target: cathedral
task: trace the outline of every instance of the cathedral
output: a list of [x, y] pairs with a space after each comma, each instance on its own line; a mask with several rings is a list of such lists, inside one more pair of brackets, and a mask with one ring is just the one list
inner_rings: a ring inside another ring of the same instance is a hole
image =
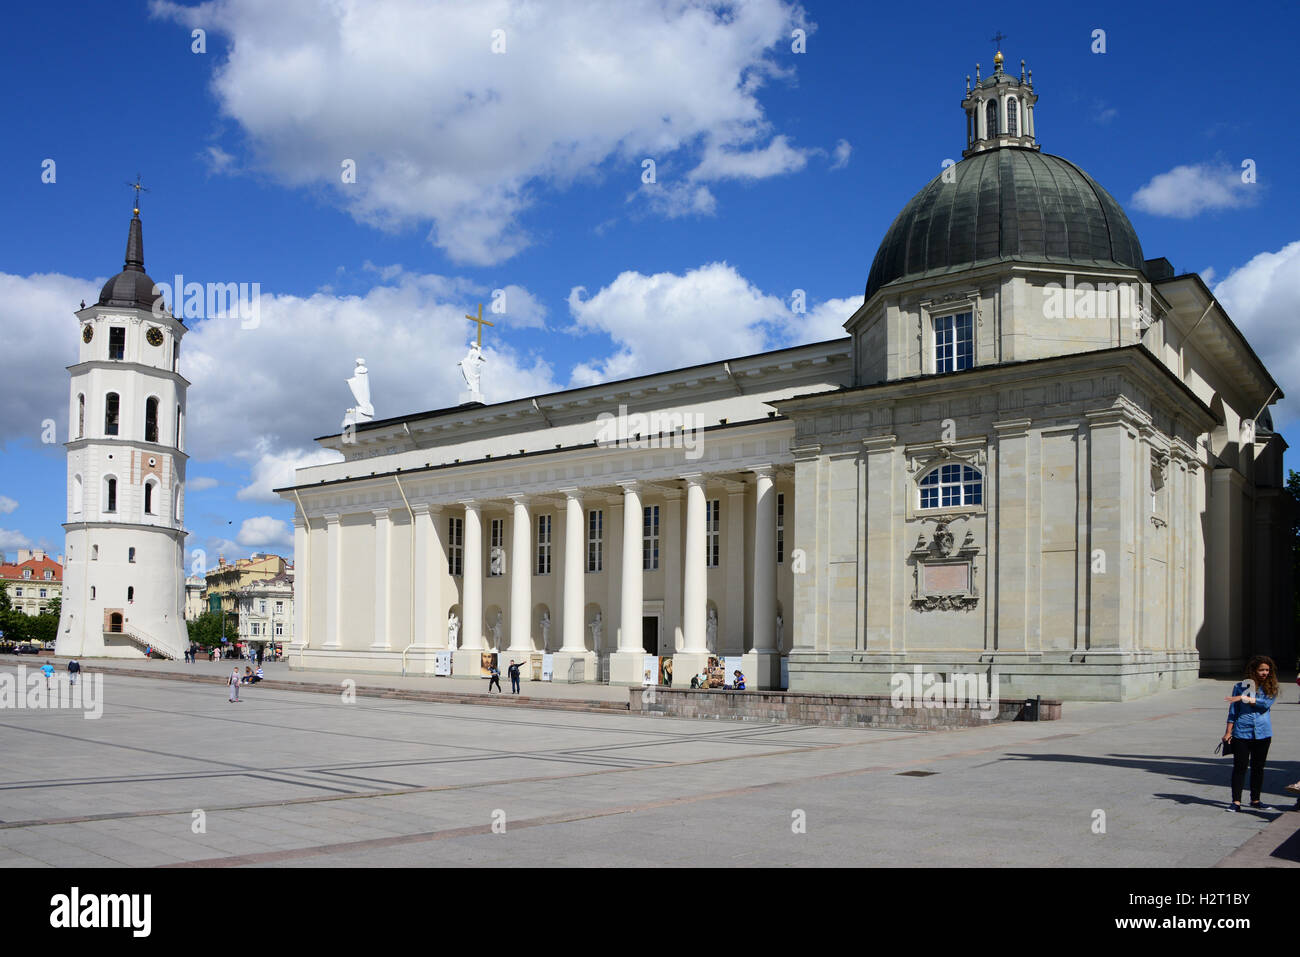
[[353, 415], [342, 432], [317, 439], [345, 460], [300, 470], [281, 494], [295, 509], [295, 666], [356, 672], [430, 673], [450, 653], [453, 676], [478, 678], [482, 652], [518, 659], [550, 652], [555, 680], [641, 685], [646, 654], [670, 658], [677, 676], [695, 675], [712, 655], [741, 657], [750, 688], [888, 694], [891, 675], [918, 665], [931, 673], [997, 675], [1002, 695], [1120, 701], [1183, 685], [1203, 674], [1235, 673], [1254, 652], [1292, 661], [1290, 562], [1281, 439], [1267, 410], [1283, 392], [1201, 278], [1145, 253], [1120, 203], [1077, 165], [1039, 149], [1032, 71], [1006, 72], [1000, 51], [990, 75], [966, 80], [964, 156], [921, 189], [886, 230], [843, 338], [486, 405], [475, 385], [462, 405], [382, 419]]

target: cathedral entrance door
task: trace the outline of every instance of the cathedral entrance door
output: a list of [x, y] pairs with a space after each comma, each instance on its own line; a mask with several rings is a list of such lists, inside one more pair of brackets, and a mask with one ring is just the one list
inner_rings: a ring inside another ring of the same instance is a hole
[[659, 616], [643, 615], [642, 621], [643, 625], [643, 649], [647, 655], [659, 655]]

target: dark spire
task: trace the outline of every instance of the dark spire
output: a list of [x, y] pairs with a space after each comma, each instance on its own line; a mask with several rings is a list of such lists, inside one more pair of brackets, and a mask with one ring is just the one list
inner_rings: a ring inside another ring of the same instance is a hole
[[130, 224], [125, 256], [124, 271], [131, 271], [144, 272], [142, 225], [137, 207]]

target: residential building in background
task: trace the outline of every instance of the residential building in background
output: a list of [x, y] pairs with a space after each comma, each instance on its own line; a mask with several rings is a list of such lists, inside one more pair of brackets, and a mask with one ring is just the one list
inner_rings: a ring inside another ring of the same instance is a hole
[[62, 597], [63, 583], [63, 556], [53, 559], [49, 558], [44, 551], [37, 549], [19, 549], [15, 563], [5, 562], [0, 554], [0, 584], [8, 593], [15, 609], [32, 616], [45, 613], [52, 600]]

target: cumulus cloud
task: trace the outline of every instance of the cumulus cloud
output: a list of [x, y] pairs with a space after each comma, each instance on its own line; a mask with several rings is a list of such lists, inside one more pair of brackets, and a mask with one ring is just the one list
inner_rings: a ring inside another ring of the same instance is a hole
[[31, 547], [32, 543], [29, 537], [16, 530], [11, 530], [0, 528], [0, 550], [12, 548], [24, 548]]
[[1187, 219], [1207, 210], [1229, 209], [1253, 205], [1257, 201], [1259, 185], [1252, 183], [1243, 183], [1241, 178], [1243, 170], [1227, 164], [1179, 165], [1167, 172], [1157, 175], [1134, 194], [1130, 202], [1136, 208], [1155, 215]]
[[293, 546], [293, 532], [285, 521], [268, 516], [259, 516], [244, 520], [237, 535], [237, 545], [249, 548], [280, 546]]
[[[1295, 241], [1278, 251], [1259, 254], [1232, 272], [1213, 288], [1214, 293], [1247, 338], [1276, 381], [1287, 391], [1288, 384], [1300, 382], [1300, 343], [1295, 336], [1295, 304], [1300, 301], [1300, 241]], [[1293, 421], [1300, 413], [1300, 395], [1294, 390], [1275, 412], [1275, 426], [1282, 428], [1280, 416]]]
[[862, 295], [845, 298], [834, 298], [817, 304], [804, 315], [794, 317], [789, 323], [787, 339], [784, 344], [793, 345], [841, 338], [847, 335], [843, 327], [848, 318], [863, 304]]
[[272, 490], [294, 484], [294, 473], [297, 469], [343, 461], [342, 455], [332, 450], [317, 448], [291, 448], [275, 451], [266, 440], [261, 440], [250, 472], [251, 482], [237, 493], [237, 499], [245, 501], [279, 502], [284, 501]]
[[830, 166], [830, 170], [838, 170], [847, 166], [851, 155], [852, 149], [851, 145], [846, 139], [840, 139], [836, 145], [832, 152], [832, 162]]
[[190, 493], [204, 491], [218, 486], [220, 483], [217, 479], [209, 477], [189, 477], [186, 482], [186, 488]]
[[16, 510], [18, 506], [18, 502], [8, 496], [0, 495], [0, 514], [9, 514]]
[[[428, 2], [421, 0], [306, 0], [269, 4], [240, 0], [213, 0], [196, 7], [154, 0], [153, 14], [228, 37], [228, 55], [217, 64], [211, 86], [223, 114], [240, 124], [250, 156], [239, 165], [262, 169], [288, 185], [329, 187], [357, 220], [387, 229], [432, 224], [429, 240], [458, 262], [489, 264], [507, 259], [530, 242], [519, 220], [539, 188], [558, 188], [622, 168], [637, 176], [642, 156], [663, 159], [680, 151], [689, 164], [705, 151], [697, 177], [758, 177], [788, 172], [802, 166], [802, 155], [771, 129], [756, 95], [767, 81], [789, 70], [779, 65], [793, 28], [815, 29], [792, 0], [758, 0], [721, 6], [708, 0], [626, 0], [615, 5], [599, 0]], [[341, 173], [345, 160], [355, 161], [355, 182], [343, 183]]]
[[626, 198], [628, 202], [641, 201], [646, 209], [665, 218], [672, 219], [693, 215], [710, 216], [716, 212], [716, 198], [707, 186], [682, 182], [672, 183], [660, 183], [644, 184]]

